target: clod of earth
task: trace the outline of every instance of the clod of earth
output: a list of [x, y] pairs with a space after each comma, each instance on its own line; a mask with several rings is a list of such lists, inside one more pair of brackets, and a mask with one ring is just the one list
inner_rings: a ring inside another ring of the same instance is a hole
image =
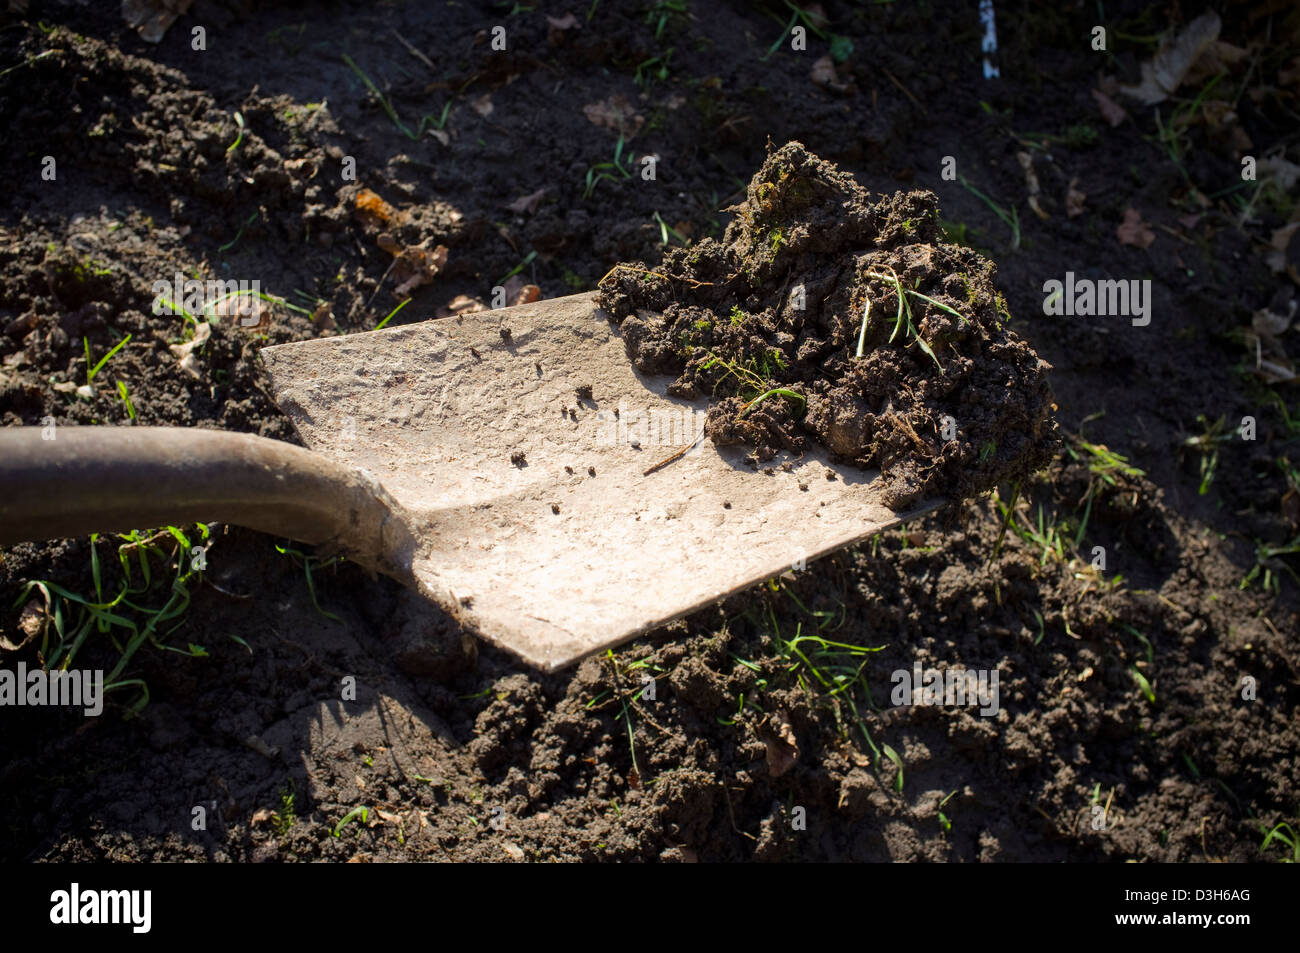
[[630, 359], [642, 373], [675, 377], [668, 393], [685, 398], [711, 397], [704, 433], [718, 444], [749, 444], [754, 462], [769, 460], [781, 449], [799, 454], [812, 438], [848, 464], [881, 471], [885, 504], [899, 509], [923, 497], [964, 498], [1039, 470], [1051, 460], [1057, 441], [1047, 364], [1006, 325], [1011, 317], [994, 285], [995, 265], [970, 249], [941, 242], [937, 197], [927, 191], [900, 193], [875, 200], [849, 174], [792, 141], [768, 155], [720, 242], [707, 238], [692, 247], [669, 249], [659, 264], [618, 264], [599, 284], [598, 303], [621, 328]]

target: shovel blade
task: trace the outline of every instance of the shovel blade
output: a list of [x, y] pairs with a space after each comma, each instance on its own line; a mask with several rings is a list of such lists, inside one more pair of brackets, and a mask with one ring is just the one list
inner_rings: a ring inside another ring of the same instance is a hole
[[409, 568], [420, 590], [477, 634], [541, 669], [553, 670], [630, 639], [729, 595], [943, 505], [933, 500], [898, 514], [880, 503], [878, 474], [831, 462], [819, 446], [797, 458], [780, 456], [758, 471], [744, 462], [746, 448], [716, 447], [707, 437], [658, 471], [646, 471], [692, 445], [702, 429], [708, 402], [666, 397], [669, 379], [639, 376], [629, 361], [620, 334], [586, 294], [370, 332], [276, 346], [263, 351], [274, 394], [309, 448], [374, 475], [410, 517], [423, 544]]

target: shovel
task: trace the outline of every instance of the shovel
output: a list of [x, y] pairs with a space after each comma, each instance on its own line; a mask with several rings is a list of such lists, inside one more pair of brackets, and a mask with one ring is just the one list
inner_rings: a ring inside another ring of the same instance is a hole
[[309, 449], [241, 433], [165, 427], [0, 428], [0, 545], [198, 521], [227, 522], [325, 548], [414, 588], [475, 634], [548, 672], [625, 641], [748, 587], [943, 505], [935, 499], [898, 514], [881, 504], [877, 474], [833, 462], [819, 446], [799, 457], [781, 455], [757, 471], [745, 461], [747, 447], [719, 447], [701, 436], [707, 402], [666, 397], [669, 378], [647, 378], [634, 371], [619, 334], [588, 293], [376, 331], [274, 346], [261, 351], [275, 398]]

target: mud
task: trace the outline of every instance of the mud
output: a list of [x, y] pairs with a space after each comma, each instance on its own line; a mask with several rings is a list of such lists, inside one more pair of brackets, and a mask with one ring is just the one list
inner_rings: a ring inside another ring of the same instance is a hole
[[[1104, 5], [1114, 44], [1104, 57], [1086, 44], [1095, 13], [1046, 4], [997, 4], [1002, 80], [983, 81], [976, 5], [823, 3], [830, 31], [853, 40], [833, 89], [809, 76], [823, 48], [767, 53], [792, 13], [784, 3], [693, 4], [658, 28], [643, 3], [581, 4], [573, 29], [555, 31], [544, 10], [368, 3], [253, 5], [199, 0], [157, 47], [124, 28], [117, 3], [31, 2], [29, 16], [0, 12], [0, 172], [10, 187], [0, 208], [0, 424], [133, 424], [116, 384], [126, 385], [138, 423], [210, 427], [295, 439], [265, 390], [256, 352], [267, 343], [370, 330], [404, 300], [393, 293], [430, 261], [405, 249], [447, 247], [446, 263], [389, 322], [400, 326], [485, 300], [514, 268], [548, 298], [588, 290], [617, 262], [662, 260], [660, 219], [697, 247], [724, 236], [772, 142], [799, 141], [881, 197], [931, 191], [942, 200], [944, 238], [912, 241], [887, 230], [882, 261], [899, 266], [906, 245], [966, 244], [995, 262], [1014, 332], [1049, 363], [1063, 445], [1046, 469], [1025, 482], [1003, 535], [1009, 493], [967, 501], [955, 525], [923, 520], [734, 598], [571, 671], [543, 677], [471, 638], [415, 597], [348, 564], [305, 564], [265, 536], [220, 526], [184, 616], [135, 655], [126, 674], [149, 685], [149, 704], [133, 713], [139, 686], [108, 693], [101, 718], [33, 708], [0, 710], [0, 856], [10, 860], [848, 860], [1246, 862], [1289, 857], [1263, 831], [1300, 821], [1300, 562], [1292, 469], [1299, 461], [1296, 384], [1262, 381], [1243, 339], [1255, 313], [1295, 288], [1262, 254], [1296, 211], [1296, 187], [1243, 188], [1239, 138], [1206, 122], [1232, 105], [1256, 155], [1294, 154], [1293, 14], [1226, 3], [1221, 40], [1252, 51], [1191, 109], [1208, 79], [1111, 127], [1092, 94], [1100, 81], [1137, 82], [1153, 36], [1186, 21], [1173, 7], [1122, 0]], [[151, 313], [151, 284], [183, 275], [250, 278], [307, 314], [275, 304], [261, 328], [216, 324], [188, 373], [168, 348], [192, 340], [182, 316]], [[40, 579], [93, 599], [92, 542], [84, 537], [0, 551], [0, 635], [23, 641], [23, 588]], [[1152, 323], [1043, 316], [1043, 281], [1069, 272], [1153, 281]], [[916, 665], [1001, 672], [1001, 710], [891, 704], [891, 674]], [[983, 309], [994, 285], [967, 256], [941, 251], [922, 290], [966, 313], [966, 295], [938, 279], [972, 272]], [[587, 196], [587, 170], [612, 159], [622, 131], [625, 160], [660, 155], [658, 182], [602, 179]], [[886, 369], [943, 381], [919, 346], [871, 339]], [[785, 299], [758, 238], [754, 305], [735, 301], [752, 324]], [[108, 633], [89, 632], [77, 664], [110, 670], [121, 654]], [[177, 559], [170, 543], [153, 562], [147, 609], [166, 602]], [[939, 172], [946, 154], [966, 180], [1019, 219], [1019, 242], [983, 200]], [[108, 597], [122, 584], [117, 537], [93, 543]], [[343, 60], [345, 53], [367, 73], [409, 130], [447, 118], [411, 140]], [[820, 440], [779, 397], [762, 403], [793, 439]], [[869, 281], [874, 334], [893, 329], [889, 288]], [[1151, 226], [1149, 248], [1116, 241], [1129, 208]], [[1045, 219], [1030, 211], [1019, 152], [1033, 155]], [[357, 213], [364, 188], [403, 216], [394, 224]], [[1225, 435], [1249, 414], [1258, 439], [1199, 439], [1221, 418]], [[493, 54], [479, 36], [502, 22], [518, 55]], [[861, 672], [853, 686], [831, 694], [790, 646], [828, 678]], [[82, 398], [87, 367], [131, 333]], [[40, 665], [39, 637], [0, 661]], [[1088, 446], [1123, 455], [1129, 469], [1104, 467]], [[190, 29], [208, 26], [210, 51], [191, 50]], [[664, 77], [637, 67], [673, 50]], [[44, 155], [58, 159], [57, 184], [39, 179]], [[1277, 341], [1300, 354], [1294, 322]], [[208, 808], [207, 830], [191, 827], [195, 805]], [[341, 179], [343, 157], [356, 159], [357, 181]]]
[[716, 444], [749, 444], [755, 465], [783, 450], [800, 453], [813, 438], [843, 461], [882, 473], [886, 505], [901, 509], [923, 497], [959, 500], [1034, 473], [1058, 450], [1047, 364], [1007, 324], [1010, 319], [1004, 297], [995, 289], [996, 267], [977, 252], [942, 241], [937, 196], [927, 191], [902, 192], [873, 201], [870, 193], [837, 167], [791, 142], [768, 153], [722, 238], [668, 251], [660, 262], [619, 263], [599, 285], [598, 302], [621, 327], [629, 355], [640, 372], [674, 376], [668, 393], [687, 398], [712, 397], [704, 431]]

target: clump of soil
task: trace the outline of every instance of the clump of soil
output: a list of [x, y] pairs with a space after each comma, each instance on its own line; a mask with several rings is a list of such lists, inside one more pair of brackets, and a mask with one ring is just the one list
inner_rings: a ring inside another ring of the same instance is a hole
[[674, 376], [668, 393], [686, 398], [712, 397], [704, 432], [717, 444], [751, 444], [755, 462], [769, 459], [782, 449], [802, 453], [810, 436], [842, 461], [882, 472], [886, 505], [900, 509], [924, 497], [960, 499], [1039, 470], [1051, 460], [1057, 442], [1046, 363], [1006, 325], [1010, 314], [994, 286], [995, 266], [973, 250], [941, 242], [937, 198], [924, 190], [884, 197], [877, 201], [849, 175], [809, 152], [796, 141], [768, 154], [720, 242], [707, 238], [692, 247], [670, 249], [658, 265], [621, 264], [599, 284], [598, 302], [622, 328], [629, 356], [642, 373]]

